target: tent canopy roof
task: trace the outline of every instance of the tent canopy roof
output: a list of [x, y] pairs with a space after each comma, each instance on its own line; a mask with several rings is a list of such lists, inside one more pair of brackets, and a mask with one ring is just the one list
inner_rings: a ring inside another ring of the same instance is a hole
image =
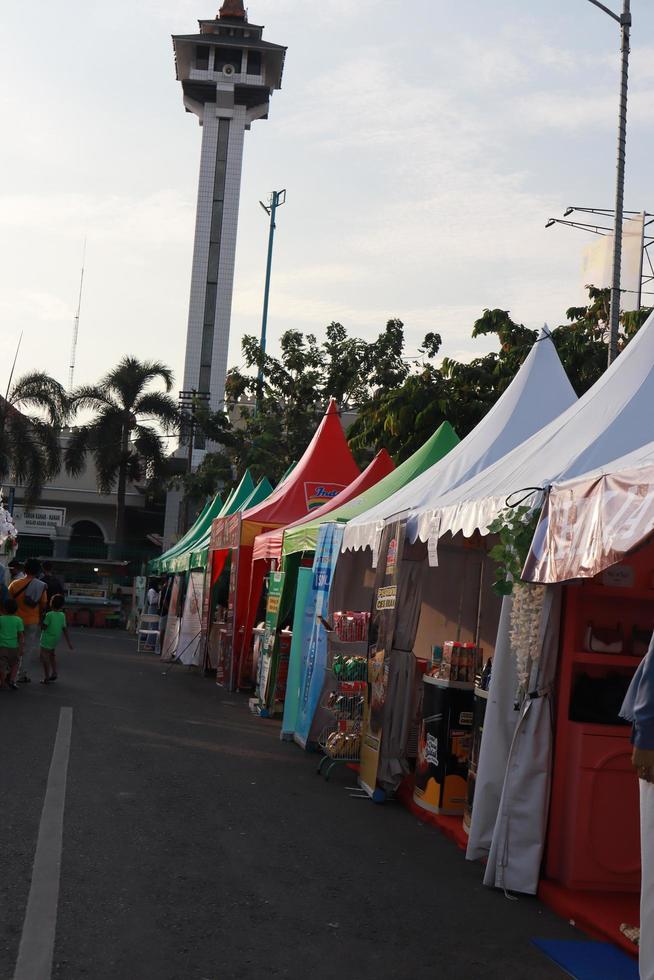
[[[327, 522], [335, 522], [346, 523], [386, 498], [451, 451], [459, 442], [458, 437], [449, 422], [443, 422], [432, 436], [411, 456], [373, 486], [356, 497], [332, 511], [304, 525], [301, 532], [305, 537], [308, 547], [301, 550], [315, 550], [320, 526]], [[283, 548], [285, 554], [298, 550], [295, 545], [295, 532], [291, 531], [285, 538]]]
[[265, 501], [243, 512], [242, 543], [251, 544], [256, 536], [266, 526], [286, 525], [302, 517], [339, 493], [360, 474], [348, 445], [341, 424], [336, 401], [332, 398], [323, 418], [303, 456], [287, 477]]
[[222, 499], [218, 493], [214, 498], [207, 503], [192, 526], [180, 540], [163, 554], [149, 563], [148, 568], [150, 573], [158, 573], [167, 571], [169, 562], [188, 550], [199, 540], [206, 529], [211, 527], [212, 520], [220, 513], [222, 506]]
[[562, 366], [549, 332], [544, 328], [510, 385], [483, 419], [446, 457], [433, 465], [393, 495], [353, 520], [345, 530], [344, 548], [373, 547], [379, 527], [392, 515], [431, 509], [434, 501], [444, 492], [456, 487], [492, 464], [545, 425], [576, 401], [576, 395]]
[[[545, 488], [557, 481], [571, 478], [602, 466], [618, 456], [638, 450], [651, 440], [651, 408], [654, 403], [654, 315], [650, 315], [646, 323], [627, 347], [593, 386], [561, 415], [522, 444], [472, 479], [434, 501], [434, 510], [440, 515], [440, 533], [462, 531], [468, 537], [477, 529], [486, 533], [489, 524], [505, 506], [507, 497], [524, 489]], [[424, 516], [415, 512], [421, 523], [421, 538]]]
[[[212, 522], [192, 550], [188, 551], [176, 561], [176, 571], [189, 570], [193, 568], [202, 568], [206, 566], [210, 546], [213, 522]], [[217, 519], [228, 516], [262, 501], [271, 493], [273, 488], [268, 479], [265, 476], [243, 501], [241, 505], [234, 504], [234, 508], [220, 514]], [[233, 502], [238, 493], [238, 489], [234, 495]]]
[[[381, 449], [365, 470], [333, 499], [328, 501], [311, 514], [307, 515], [284, 528], [278, 528], [256, 537], [253, 556], [254, 560], [265, 558], [280, 558], [282, 554], [282, 544], [289, 535], [293, 534], [293, 546], [288, 548], [284, 547], [284, 553], [311, 550], [315, 547], [315, 534], [311, 532], [316, 522], [342, 505], [365, 491], [394, 470], [394, 464], [386, 449]], [[302, 533], [307, 525], [309, 534]]]

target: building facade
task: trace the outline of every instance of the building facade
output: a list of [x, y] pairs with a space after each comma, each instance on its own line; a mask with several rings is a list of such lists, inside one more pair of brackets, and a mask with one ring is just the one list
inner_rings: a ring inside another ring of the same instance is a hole
[[[102, 494], [98, 489], [97, 472], [90, 454], [80, 476], [70, 476], [63, 466], [57, 476], [45, 485], [37, 502], [28, 506], [25, 500], [25, 488], [19, 485], [14, 488], [5, 485], [3, 492], [4, 502], [13, 501], [13, 513], [19, 536], [18, 557], [51, 557], [63, 559], [76, 558], [100, 559], [114, 556], [137, 562], [147, 560], [159, 550], [148, 535], [161, 534], [163, 522], [163, 507], [156, 513], [150, 506], [144, 489], [128, 483], [126, 495], [126, 540], [118, 555], [115, 548], [114, 533], [116, 493]], [[60, 438], [64, 452], [71, 431], [65, 429]]]

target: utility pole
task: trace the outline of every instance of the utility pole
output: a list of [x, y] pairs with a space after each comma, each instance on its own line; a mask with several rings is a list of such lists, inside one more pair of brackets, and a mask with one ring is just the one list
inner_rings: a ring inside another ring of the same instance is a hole
[[618, 23], [621, 29], [621, 77], [619, 107], [616, 183], [614, 241], [609, 328], [608, 362], [609, 366], [617, 356], [617, 349], [620, 311], [620, 295], [622, 248], [622, 233], [624, 198], [627, 118], [628, 78], [630, 43], [630, 33], [632, 22], [630, 0], [623, 0], [622, 14], [618, 15], [598, 0], [588, 0]]
[[69, 391], [73, 391], [73, 385], [79, 329], [82, 299], [85, 268], [85, 264], [87, 241], [85, 237], [83, 248], [82, 265], [81, 270], [78, 300], [74, 321], [70, 360], [69, 370], [68, 387]]
[[[276, 225], [276, 216], [277, 208], [285, 204], [286, 200], [286, 190], [271, 192], [268, 206], [260, 201], [261, 206], [270, 218], [269, 234], [263, 309], [260, 346], [261, 346], [262, 357], [266, 354], [267, 324], [274, 240]], [[261, 366], [258, 373], [257, 390], [257, 408], [261, 399], [263, 390], [263, 366]]]

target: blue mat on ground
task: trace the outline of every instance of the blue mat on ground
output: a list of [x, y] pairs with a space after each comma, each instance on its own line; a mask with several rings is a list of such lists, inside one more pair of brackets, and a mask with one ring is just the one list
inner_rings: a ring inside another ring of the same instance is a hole
[[588, 941], [533, 940], [534, 944], [547, 956], [575, 980], [638, 980], [639, 976], [637, 962], [612, 944]]

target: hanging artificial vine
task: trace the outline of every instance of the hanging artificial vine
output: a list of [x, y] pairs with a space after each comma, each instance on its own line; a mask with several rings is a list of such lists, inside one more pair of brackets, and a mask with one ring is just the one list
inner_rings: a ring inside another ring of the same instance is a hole
[[505, 509], [489, 527], [489, 531], [499, 536], [499, 542], [490, 552], [490, 556], [498, 563], [497, 578], [493, 586], [494, 591], [501, 596], [513, 596], [510, 626], [510, 643], [516, 662], [518, 685], [516, 704], [520, 704], [528, 691], [532, 672], [540, 657], [542, 640], [541, 629], [546, 590], [544, 586], [525, 583], [520, 580], [538, 522], [539, 510], [525, 505]]
[[497, 564], [497, 577], [492, 587], [499, 596], [508, 596], [513, 594], [514, 584], [519, 582], [525, 562], [527, 558], [539, 517], [539, 511], [529, 506], [507, 507], [489, 526], [489, 532], [499, 535], [499, 542], [490, 550], [490, 556]]

